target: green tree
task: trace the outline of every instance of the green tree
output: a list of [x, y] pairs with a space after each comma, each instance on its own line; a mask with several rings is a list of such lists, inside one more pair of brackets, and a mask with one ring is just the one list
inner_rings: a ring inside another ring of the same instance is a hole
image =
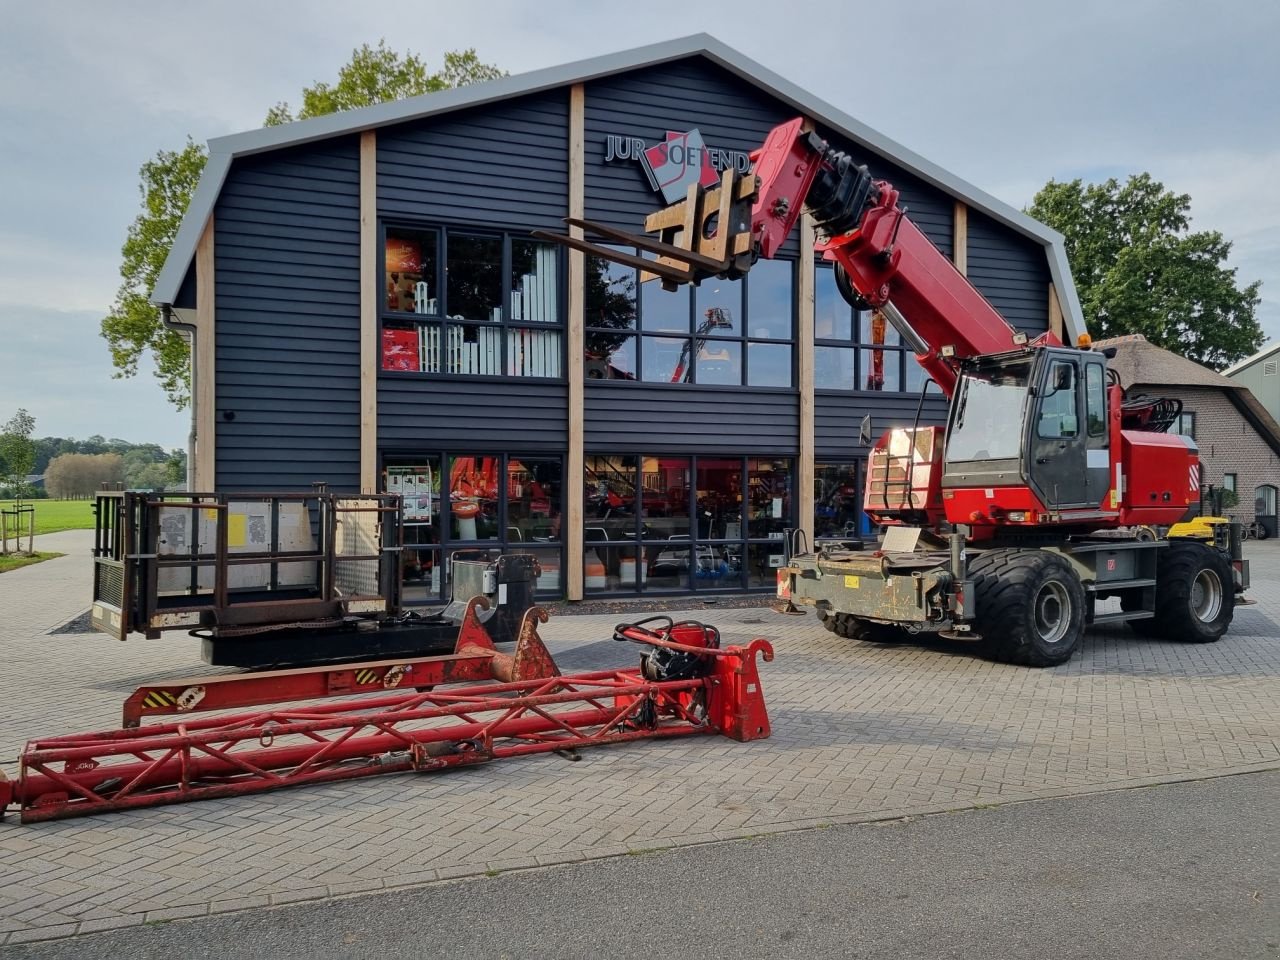
[[[181, 410], [190, 400], [189, 347], [180, 334], [163, 326], [160, 311], [147, 302], [207, 160], [206, 149], [189, 138], [182, 150], [160, 151], [139, 170], [142, 209], [130, 227], [122, 252], [122, 283], [109, 314], [102, 321], [101, 334], [108, 341], [117, 378], [135, 376], [140, 358], [149, 351], [156, 365], [156, 375], [171, 402]], [[302, 103], [297, 120], [483, 81], [506, 75], [495, 66], [481, 62], [473, 49], [445, 53], [442, 68], [432, 74], [418, 55], [411, 52], [401, 56], [382, 41], [373, 49], [367, 43], [353, 51], [351, 61], [339, 70], [337, 81], [331, 85], [322, 81], [302, 90]], [[264, 124], [270, 126], [295, 120], [285, 102], [269, 110]]]
[[380, 40], [376, 48], [366, 44], [352, 51], [351, 60], [339, 70], [337, 81], [332, 85], [321, 81], [303, 90], [301, 107], [295, 118], [286, 102], [279, 103], [268, 111], [263, 125], [270, 126], [448, 89], [504, 76], [505, 72], [492, 65], [481, 62], [474, 49], [446, 52], [443, 67], [433, 74], [417, 54], [410, 52], [402, 56], [386, 46], [385, 40]]
[[1037, 193], [1027, 213], [1062, 233], [1089, 333], [1096, 339], [1140, 333], [1150, 342], [1218, 370], [1258, 350], [1265, 338], [1257, 318], [1260, 282], [1239, 287], [1235, 269], [1225, 265], [1232, 246], [1218, 231], [1191, 231], [1190, 196], [1170, 191], [1146, 173], [1131, 176], [1122, 184], [1114, 178], [1100, 184], [1050, 181]]
[[24, 496], [27, 475], [31, 473], [36, 459], [36, 444], [31, 435], [35, 426], [35, 419], [25, 409], [19, 408], [13, 417], [0, 428], [0, 468], [7, 486], [15, 492], [15, 496], [20, 499]]

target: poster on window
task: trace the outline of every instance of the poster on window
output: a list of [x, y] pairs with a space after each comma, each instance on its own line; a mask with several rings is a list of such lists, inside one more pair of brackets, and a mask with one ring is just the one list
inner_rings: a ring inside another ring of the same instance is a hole
[[392, 371], [421, 372], [419, 343], [419, 334], [417, 329], [402, 329], [387, 327], [382, 330], [382, 369]]
[[433, 524], [433, 481], [431, 465], [420, 466], [388, 466], [387, 471], [387, 493], [400, 495], [403, 499], [404, 518], [407, 523], [429, 525]]

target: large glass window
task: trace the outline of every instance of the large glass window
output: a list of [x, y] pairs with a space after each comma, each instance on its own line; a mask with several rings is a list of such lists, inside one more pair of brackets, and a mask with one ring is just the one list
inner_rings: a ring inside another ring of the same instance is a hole
[[503, 234], [482, 234], [441, 228], [415, 229], [387, 226], [383, 255], [386, 290], [382, 329], [382, 368], [387, 371], [447, 375], [559, 378], [563, 376], [562, 254], [558, 246]]
[[680, 383], [789, 388], [793, 385], [794, 295], [794, 261], [761, 261], [746, 278], [734, 281], [710, 277], [698, 287], [665, 291], [657, 279], [641, 282], [638, 270], [589, 256], [585, 273], [585, 366], [588, 379], [642, 380], [653, 383]]
[[865, 532], [862, 505], [862, 488], [858, 462], [845, 463], [816, 463], [814, 471], [814, 539], [850, 539], [859, 537]]
[[387, 455], [383, 469], [383, 490], [404, 497], [405, 542], [401, 557], [403, 601], [409, 604], [441, 603], [449, 594], [449, 558], [458, 550], [536, 554], [543, 570], [536, 587], [541, 594], [560, 597], [563, 587], [560, 576], [562, 547], [563, 465], [561, 457], [437, 452], [409, 456]]
[[903, 345], [896, 329], [877, 311], [856, 311], [842, 298], [836, 285], [833, 266], [819, 263], [816, 267], [815, 291], [815, 388], [821, 390], [917, 393], [926, 386], [927, 376], [910, 351]]
[[637, 380], [639, 372], [635, 331], [638, 319], [637, 298], [637, 283], [635, 271], [602, 258], [587, 257], [585, 261], [585, 375], [587, 379], [612, 379]]
[[782, 560], [782, 529], [792, 523], [792, 460], [779, 458], [625, 456], [601, 455], [586, 457], [584, 576], [589, 593], [619, 593], [703, 590], [731, 590], [774, 586], [773, 571]]

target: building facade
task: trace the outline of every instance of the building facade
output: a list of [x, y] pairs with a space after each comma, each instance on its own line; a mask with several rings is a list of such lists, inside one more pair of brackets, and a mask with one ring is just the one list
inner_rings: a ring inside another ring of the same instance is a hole
[[1246, 388], [1255, 396], [1273, 419], [1280, 420], [1280, 343], [1274, 343], [1223, 371], [1223, 375]]
[[1249, 389], [1238, 382], [1152, 344], [1139, 334], [1099, 341], [1095, 348], [1116, 347], [1117, 354], [1111, 365], [1130, 395], [1146, 394], [1171, 397], [1182, 402], [1182, 413], [1172, 430], [1194, 439], [1199, 452], [1202, 486], [1227, 489], [1236, 495], [1237, 504], [1223, 511], [1242, 523], [1260, 525], [1268, 536], [1277, 536], [1277, 501], [1280, 494], [1280, 426]]
[[212, 141], [208, 166], [152, 298], [194, 335], [195, 488], [237, 492], [307, 488], [318, 480], [340, 490], [387, 490], [405, 495], [408, 537], [403, 563], [407, 596], [428, 602], [446, 594], [448, 559], [455, 550], [490, 547], [536, 553], [544, 571], [539, 587], [549, 596], [772, 589], [784, 527], [801, 526], [814, 538], [866, 531], [859, 504], [867, 449], [858, 442], [859, 423], [869, 415], [875, 435], [891, 424], [941, 422], [946, 406], [936, 394], [921, 400], [923, 371], [895, 335], [840, 300], [830, 269], [812, 256], [812, 223], [805, 222], [774, 260], [759, 262], [745, 278], [667, 292], [632, 271], [532, 238], [533, 230], [562, 231], [564, 216], [581, 216], [632, 231], [690, 176], [707, 178], [730, 164], [743, 169], [769, 129], [798, 114], [899, 190], [913, 220], [1010, 322], [1027, 332], [1074, 336], [1079, 312], [1057, 235], [709, 38], [699, 36], [559, 68]]

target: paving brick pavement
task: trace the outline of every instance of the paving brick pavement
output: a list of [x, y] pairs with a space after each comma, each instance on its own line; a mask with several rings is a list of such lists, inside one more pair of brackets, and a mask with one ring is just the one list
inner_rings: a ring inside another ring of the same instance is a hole
[[[1120, 626], [1094, 630], [1070, 665], [1041, 671], [989, 663], [956, 648], [858, 645], [826, 633], [810, 618], [788, 618], [761, 609], [694, 609], [735, 643], [760, 635], [774, 639], [779, 656], [761, 670], [775, 734], [770, 740], [745, 745], [710, 737], [584, 751], [581, 763], [543, 756], [430, 775], [395, 775], [254, 796], [30, 826], [0, 824], [0, 936], [13, 943], [139, 923], [380, 890], [464, 876], [824, 824], [904, 815], [1280, 766], [1280, 543], [1251, 544], [1257, 605], [1238, 610], [1234, 631], [1214, 646], [1188, 646], [1139, 639]], [[42, 545], [70, 556], [0, 576], [0, 638], [7, 664], [0, 678], [0, 758], [13, 758], [29, 736], [114, 726], [123, 696], [148, 678], [206, 672], [194, 641], [184, 638], [118, 643], [96, 634], [51, 632], [87, 607], [87, 537], [82, 533], [51, 535]], [[613, 615], [556, 618], [543, 629], [550, 647], [567, 671], [633, 663], [637, 651], [607, 639]]]

